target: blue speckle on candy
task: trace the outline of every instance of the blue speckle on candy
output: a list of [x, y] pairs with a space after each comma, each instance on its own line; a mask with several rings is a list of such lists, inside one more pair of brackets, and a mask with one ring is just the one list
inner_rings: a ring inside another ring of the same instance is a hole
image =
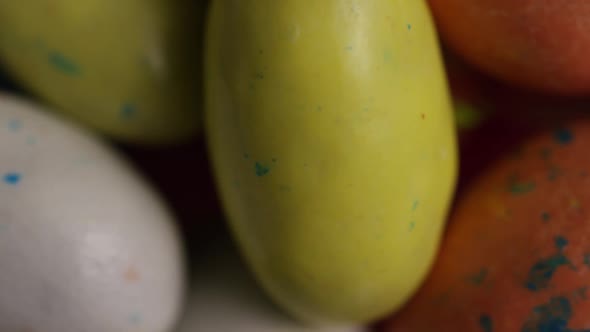
[[81, 70], [79, 66], [72, 60], [68, 58], [62, 54], [57, 52], [51, 52], [48, 56], [48, 60], [51, 65], [58, 70], [63, 73], [70, 76], [76, 76], [80, 74]]
[[554, 138], [556, 142], [560, 144], [565, 145], [571, 142], [572, 142], [574, 137], [572, 132], [568, 129], [562, 128], [563, 129], [558, 129], [554, 134]]
[[6, 173], [3, 178], [4, 182], [7, 184], [12, 185], [16, 185], [21, 181], [22, 175], [18, 173], [10, 172], [11, 173]]

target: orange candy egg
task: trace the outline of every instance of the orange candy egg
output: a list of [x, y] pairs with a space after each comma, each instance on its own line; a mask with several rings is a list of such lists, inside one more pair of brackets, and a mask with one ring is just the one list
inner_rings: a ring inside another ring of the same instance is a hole
[[514, 153], [493, 165], [459, 197], [458, 204], [452, 216], [440, 256], [429, 278], [417, 295], [400, 313], [382, 324], [383, 332], [590, 332], [590, 120], [579, 120], [571, 124], [529, 139]]

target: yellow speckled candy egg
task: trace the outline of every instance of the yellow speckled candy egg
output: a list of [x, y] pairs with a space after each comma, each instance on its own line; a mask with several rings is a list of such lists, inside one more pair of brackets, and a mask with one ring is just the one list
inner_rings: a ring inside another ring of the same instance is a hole
[[179, 141], [194, 135], [200, 126], [201, 88], [200, 79], [201, 26], [202, 1], [182, 0], [125, 1], [99, 0], [74, 1], [70, 0], [39, 0], [35, 1], [0, 1], [0, 60], [15, 79], [32, 92], [50, 102], [58, 110], [89, 126], [118, 139], [134, 143], [161, 144]]
[[216, 182], [229, 224], [250, 268], [271, 298], [294, 317], [312, 324], [366, 323], [399, 309], [422, 283], [434, 259], [456, 182], [457, 145], [449, 93], [433, 23], [424, 0], [353, 0], [302, 1], [298, 0], [213, 0], [207, 28], [205, 129]]
[[0, 332], [36, 331], [41, 332], [170, 332], [180, 310], [184, 288], [184, 259], [172, 218], [160, 199], [133, 169], [110, 149], [88, 133], [40, 110], [33, 104], [0, 94]]

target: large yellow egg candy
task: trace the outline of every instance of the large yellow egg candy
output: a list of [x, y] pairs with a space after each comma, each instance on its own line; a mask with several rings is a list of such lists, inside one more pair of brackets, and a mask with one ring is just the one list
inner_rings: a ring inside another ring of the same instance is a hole
[[427, 7], [423, 0], [333, 0], [313, 1], [291, 0], [214, 0], [210, 9], [206, 47], [206, 128], [212, 161], [220, 193], [233, 233], [250, 267], [267, 293], [290, 314], [312, 324], [367, 322], [397, 310], [415, 291], [429, 270], [438, 246], [456, 179], [456, 142], [449, 94], [435, 32]]
[[54, 105], [64, 113], [87, 125], [120, 140], [146, 144], [166, 144], [179, 141], [194, 135], [200, 125], [201, 97], [201, 50], [202, 1], [188, 0], [127, 0], [123, 1], [105, 0], [32, 0], [28, 1], [0, 1], [0, 60], [14, 79], [32, 92]]

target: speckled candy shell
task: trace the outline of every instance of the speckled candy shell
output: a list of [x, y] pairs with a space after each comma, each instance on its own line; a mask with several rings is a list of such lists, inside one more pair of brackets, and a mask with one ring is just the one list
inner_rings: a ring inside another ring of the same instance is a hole
[[160, 199], [135, 171], [107, 146], [86, 132], [43, 111], [32, 103], [0, 94], [0, 332], [169, 332], [175, 322], [181, 305], [184, 286], [184, 263], [173, 221]]
[[453, 215], [440, 256], [428, 280], [418, 294], [401, 313], [383, 324], [380, 330], [386, 332], [489, 332], [496, 331], [507, 332], [590, 331], [590, 303], [587, 292], [590, 281], [590, 227], [588, 205], [590, 201], [590, 121], [580, 119], [570, 124], [527, 140], [521, 148], [495, 164], [464, 192]]

